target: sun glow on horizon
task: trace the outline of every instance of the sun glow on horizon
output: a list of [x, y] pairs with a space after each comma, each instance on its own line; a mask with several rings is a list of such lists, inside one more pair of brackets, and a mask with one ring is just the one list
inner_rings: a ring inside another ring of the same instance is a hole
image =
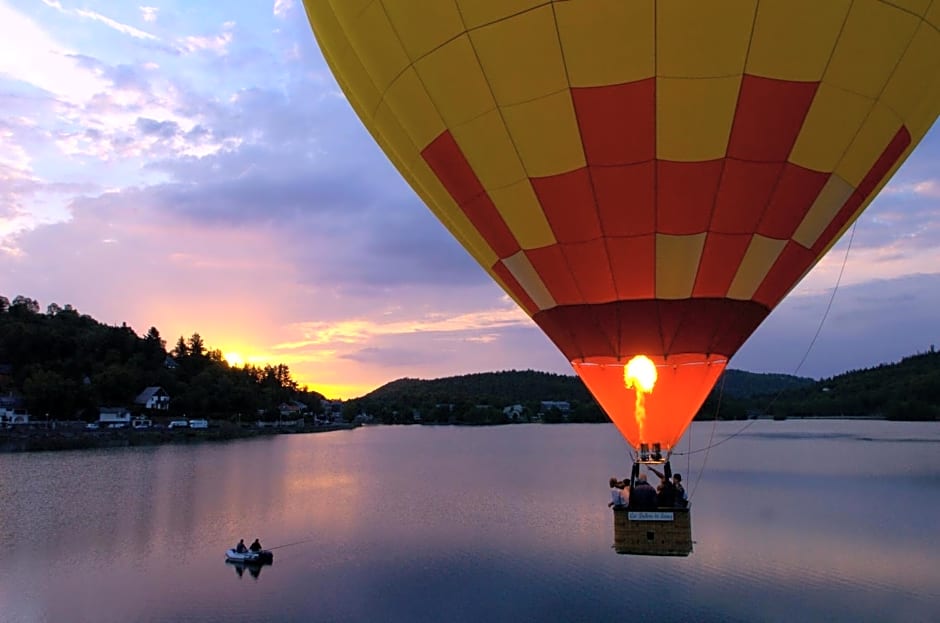
[[229, 352], [224, 354], [224, 358], [230, 366], [235, 367], [244, 367], [245, 363], [245, 359], [237, 352]]

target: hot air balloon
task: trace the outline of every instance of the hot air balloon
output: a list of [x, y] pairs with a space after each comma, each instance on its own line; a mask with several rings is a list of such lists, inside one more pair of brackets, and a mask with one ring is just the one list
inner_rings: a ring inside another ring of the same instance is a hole
[[713, 0], [304, 0], [308, 18], [327, 62], [359, 117], [396, 167], [444, 225], [559, 348], [636, 453], [655, 461], [672, 450], [730, 359], [762, 321], [854, 221], [923, 137], [940, 111], [940, 0]]

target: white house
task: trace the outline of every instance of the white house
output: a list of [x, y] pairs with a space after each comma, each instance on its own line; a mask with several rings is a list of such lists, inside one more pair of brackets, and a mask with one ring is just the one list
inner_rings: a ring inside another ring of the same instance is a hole
[[7, 426], [17, 424], [29, 424], [29, 415], [25, 409], [15, 408], [8, 408], [0, 407], [0, 425]]
[[169, 409], [170, 398], [166, 391], [161, 387], [157, 386], [152, 386], [144, 389], [135, 399], [135, 404], [140, 405], [149, 410], [165, 411]]
[[524, 406], [520, 404], [515, 404], [508, 406], [504, 407], [502, 411], [507, 418], [511, 420], [516, 420], [520, 418], [524, 412]]
[[541, 401], [540, 405], [542, 412], [546, 412], [552, 409], [556, 409], [563, 413], [568, 413], [570, 410], [570, 403], [566, 401]]
[[130, 424], [131, 420], [131, 414], [126, 408], [120, 407], [103, 407], [99, 409], [99, 422], [103, 424]]

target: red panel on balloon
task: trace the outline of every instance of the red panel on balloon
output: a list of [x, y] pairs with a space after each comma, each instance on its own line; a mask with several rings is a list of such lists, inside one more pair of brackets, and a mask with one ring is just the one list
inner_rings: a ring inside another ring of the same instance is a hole
[[640, 81], [608, 86], [575, 88], [571, 89], [572, 98], [582, 138], [586, 159], [589, 165], [611, 165], [635, 163], [655, 159], [655, 77]]
[[768, 207], [765, 211], [756, 232], [768, 237], [784, 240], [790, 239], [806, 215], [831, 175], [811, 170], [787, 162], [784, 166]]
[[598, 239], [589, 242], [560, 245], [585, 303], [603, 303], [616, 300], [617, 296], [611, 271], [611, 262], [603, 239]]
[[484, 194], [476, 197], [461, 205], [464, 213], [487, 243], [500, 258], [507, 258], [520, 250], [520, 246], [488, 195]]
[[789, 241], [769, 272], [753, 296], [753, 300], [770, 308], [774, 308], [796, 282], [810, 267], [816, 259], [817, 254], [795, 242]]
[[750, 162], [726, 159], [709, 228], [713, 232], [730, 234], [751, 233], [755, 231], [766, 208], [779, 179], [783, 163]]
[[539, 178], [531, 178], [531, 182], [546, 217], [558, 242], [581, 242], [599, 238], [601, 233], [591, 180], [586, 167], [567, 173]]
[[709, 232], [706, 238], [693, 291], [693, 297], [724, 297], [728, 291], [752, 238], [751, 234], [724, 234]]
[[559, 245], [549, 246], [525, 251], [526, 256], [558, 305], [578, 305], [584, 302], [577, 284], [572, 275], [571, 270]]
[[605, 236], [632, 236], [655, 233], [656, 222], [655, 181], [655, 162], [648, 162], [639, 164], [608, 167], [591, 167], [590, 172], [596, 198], [601, 227]]
[[607, 247], [616, 291], [619, 299], [636, 299], [653, 298], [655, 294], [655, 235], [650, 235], [625, 238], [617, 237], [607, 238]]
[[631, 357], [645, 353], [629, 353], [620, 360], [608, 358], [590, 358], [585, 361], [571, 361], [572, 365], [579, 376], [621, 433], [635, 450], [641, 444], [661, 444], [663, 452], [667, 452], [675, 446], [727, 365], [727, 358], [695, 353], [667, 358], [646, 355], [655, 364], [657, 373], [655, 383], [649, 393], [626, 387], [624, 376], [624, 367]]
[[463, 154], [450, 131], [446, 130], [429, 144], [421, 153], [426, 162], [458, 205], [463, 205], [486, 191]]
[[707, 231], [722, 170], [722, 159], [702, 162], [685, 162], [657, 161], [657, 206], [658, 212], [657, 231], [664, 234], [681, 235], [695, 234]]
[[[668, 356], [686, 353], [711, 353], [731, 357], [769, 313], [769, 308], [754, 302], [721, 298], [713, 299], [697, 299], [619, 301], [602, 304], [565, 305], [539, 311], [533, 319], [569, 359], [600, 356], [617, 357], [626, 352], [641, 352], [648, 355]], [[610, 308], [614, 312], [600, 314], [597, 310], [601, 307]], [[619, 336], [619, 340], [610, 345], [607, 336]], [[562, 326], [566, 335], [554, 333]], [[613, 324], [601, 326], [601, 322]]]
[[735, 159], [770, 162], [785, 162], [797, 138], [818, 86], [818, 82], [799, 82], [759, 77], [745, 74], [742, 79], [739, 96], [727, 152], [728, 156]]

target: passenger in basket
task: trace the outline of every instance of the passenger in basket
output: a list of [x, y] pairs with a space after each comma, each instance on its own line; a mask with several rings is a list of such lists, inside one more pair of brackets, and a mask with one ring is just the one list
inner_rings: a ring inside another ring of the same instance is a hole
[[677, 473], [673, 475], [673, 482], [676, 492], [675, 498], [676, 507], [685, 508], [688, 506], [688, 498], [685, 490], [682, 484], [682, 479], [681, 474]]
[[657, 498], [656, 491], [647, 481], [647, 475], [643, 473], [638, 475], [637, 480], [629, 495], [629, 507], [633, 510], [643, 511], [648, 510], [655, 510], [657, 506]]
[[612, 477], [609, 481], [611, 500], [608, 504], [609, 507], [624, 507], [628, 504], [627, 490], [621, 487], [622, 483], [618, 482], [616, 478]]

